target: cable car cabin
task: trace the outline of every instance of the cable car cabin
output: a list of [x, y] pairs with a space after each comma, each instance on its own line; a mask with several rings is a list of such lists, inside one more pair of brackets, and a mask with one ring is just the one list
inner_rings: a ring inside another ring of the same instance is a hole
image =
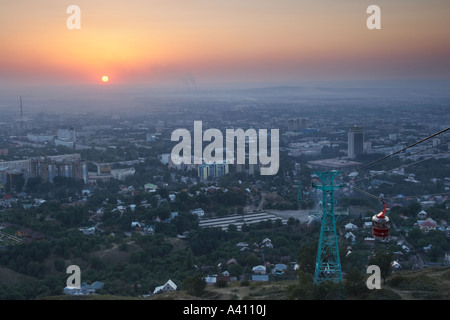
[[383, 240], [388, 238], [389, 237], [389, 233], [390, 225], [389, 217], [385, 216], [386, 210], [386, 204], [382, 203], [384, 204], [384, 208], [381, 212], [376, 215], [375, 214], [372, 218], [372, 234], [375, 239]]

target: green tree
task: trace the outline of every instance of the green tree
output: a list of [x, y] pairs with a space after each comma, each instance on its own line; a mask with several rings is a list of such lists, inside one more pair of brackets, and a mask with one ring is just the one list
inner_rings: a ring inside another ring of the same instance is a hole
[[56, 271], [63, 272], [65, 271], [65, 261], [62, 259], [56, 259], [54, 262], [54, 267]]
[[342, 300], [344, 297], [343, 287], [341, 283], [330, 281], [324, 281], [314, 286], [314, 299], [317, 300]]
[[287, 287], [287, 295], [289, 299], [294, 300], [309, 300], [313, 299], [313, 289], [314, 287], [311, 274], [298, 269], [297, 273], [298, 279], [298, 283], [291, 285]]
[[378, 251], [369, 260], [369, 264], [372, 265], [377, 265], [380, 269], [382, 279], [383, 277], [383, 282], [385, 283], [386, 282], [386, 278], [391, 274], [393, 257], [393, 253], [390, 251]]
[[206, 282], [201, 274], [196, 274], [195, 276], [189, 277], [184, 280], [182, 285], [183, 289], [187, 291], [191, 295], [199, 297], [200, 296], [204, 293], [206, 286]]
[[357, 269], [353, 267], [347, 274], [345, 278], [344, 285], [345, 291], [349, 294], [356, 296], [357, 296], [363, 293], [367, 290], [367, 287], [365, 283], [365, 279], [364, 274]]
[[229, 271], [231, 276], [233, 276], [237, 277], [241, 275], [242, 275], [243, 271], [243, 267], [237, 263], [233, 263], [233, 264], [229, 266]]
[[303, 245], [300, 250], [300, 253], [299, 253], [297, 262], [300, 267], [301, 270], [308, 273], [313, 274], [314, 274], [315, 270], [315, 266], [317, 251], [317, 245]]
[[194, 259], [192, 251], [189, 247], [188, 250], [187, 249], [185, 259], [184, 266], [187, 270], [191, 270], [194, 266]]
[[106, 263], [101, 259], [99, 257], [93, 256], [92, 258], [91, 256], [90, 262], [91, 268], [93, 268], [95, 270], [102, 270], [106, 268]]

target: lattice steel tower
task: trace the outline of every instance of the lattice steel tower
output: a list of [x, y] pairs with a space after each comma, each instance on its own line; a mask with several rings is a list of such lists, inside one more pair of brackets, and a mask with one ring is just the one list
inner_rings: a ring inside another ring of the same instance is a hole
[[342, 282], [342, 275], [336, 229], [336, 221], [334, 211], [334, 191], [342, 187], [344, 184], [335, 185], [335, 178], [341, 174], [341, 172], [333, 171], [329, 172], [314, 172], [322, 180], [322, 185], [313, 184], [313, 187], [322, 191], [323, 195], [323, 209], [321, 223], [321, 227], [319, 243], [317, 252], [316, 263], [314, 278], [314, 283], [318, 283], [330, 280], [336, 282]]
[[302, 205], [303, 197], [302, 199], [301, 181], [301, 175], [300, 173], [301, 169], [301, 165], [298, 163], [296, 163], [295, 166], [297, 174], [298, 180], [297, 200], [297, 204], [300, 206]]

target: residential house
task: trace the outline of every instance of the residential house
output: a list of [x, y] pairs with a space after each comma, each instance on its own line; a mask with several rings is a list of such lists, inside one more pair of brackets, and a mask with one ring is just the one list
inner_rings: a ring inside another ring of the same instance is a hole
[[217, 280], [217, 275], [209, 275], [202, 278], [205, 280], [206, 284], [211, 285], [212, 285], [216, 284]]
[[150, 183], [148, 183], [144, 185], [144, 189], [146, 192], [150, 192], [152, 193], [156, 192], [156, 191], [158, 188], [158, 186]]
[[253, 274], [252, 277], [252, 281], [259, 282], [268, 282], [269, 280], [269, 276], [267, 274], [261, 275], [257, 274]]
[[423, 210], [419, 212], [417, 216], [419, 218], [417, 219], [424, 220], [427, 218], [427, 212], [426, 212]]
[[249, 248], [248, 249], [248, 244], [243, 242], [239, 242], [239, 243], [235, 245], [240, 248], [240, 251], [248, 250]]
[[274, 248], [273, 247], [272, 241], [268, 238], [266, 238], [261, 242], [260, 247]]
[[143, 230], [142, 229], [142, 224], [136, 221], [132, 221], [134, 222], [131, 222], [131, 228], [137, 231]]
[[372, 221], [368, 222], [364, 222], [364, 228], [367, 229], [371, 229], [372, 227]]
[[90, 235], [95, 234], [95, 232], [96, 228], [94, 227], [82, 227], [84, 228], [79, 228], [79, 232], [80, 231], [85, 235]]
[[143, 228], [144, 233], [149, 235], [153, 235], [155, 232], [155, 226], [153, 225], [144, 225]]
[[224, 281], [229, 282], [232, 280], [228, 271], [225, 271], [218, 275], [217, 274], [211, 275], [204, 277], [205, 282], [208, 284], [215, 284], [219, 281]]
[[350, 231], [357, 230], [358, 228], [355, 224], [349, 223], [345, 225], [345, 229], [346, 231]]
[[64, 294], [75, 295], [85, 295], [94, 294], [98, 291], [96, 290], [100, 290], [104, 287], [104, 283], [99, 281], [96, 281], [90, 285], [83, 283], [80, 288], [74, 287], [66, 287], [62, 290]]
[[255, 274], [261, 275], [266, 274], [266, 267], [262, 265], [258, 265], [252, 268], [252, 272]]
[[418, 223], [420, 230], [424, 232], [428, 232], [431, 230], [436, 230], [438, 226], [437, 227], [437, 223], [433, 220], [434, 219], [428, 218], [427, 219], [423, 221], [419, 221]]
[[356, 240], [356, 236], [351, 232], [347, 232], [345, 235], [345, 237], [346, 239], [351, 241], [353, 244]]
[[191, 214], [194, 214], [200, 217], [204, 216], [205, 213], [203, 209], [201, 208], [197, 208], [190, 211]]
[[155, 288], [153, 292], [154, 294], [171, 292], [177, 290], [177, 286], [173, 281], [169, 279], [164, 285], [159, 286]]
[[288, 265], [282, 264], [276, 264], [272, 270], [272, 274], [276, 275], [280, 275], [284, 274], [288, 267], [286, 266]]

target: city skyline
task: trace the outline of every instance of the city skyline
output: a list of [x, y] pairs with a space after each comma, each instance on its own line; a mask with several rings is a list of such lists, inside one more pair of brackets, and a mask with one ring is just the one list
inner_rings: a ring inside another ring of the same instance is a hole
[[[65, 10], [74, 3], [45, 0], [40, 2], [20, 1], [2, 4], [0, 36], [5, 44], [0, 62], [0, 84], [5, 85], [109, 85], [162, 84], [191, 86], [224, 82], [244, 82], [347, 81], [393, 79], [442, 79], [450, 77], [450, 51], [448, 44], [450, 33], [447, 24], [448, 1], [397, 1], [393, 3], [378, 3], [371, 1], [349, 1], [338, 3], [326, 0], [315, 4], [288, 0], [248, 2], [236, 1], [219, 2], [201, 1], [132, 1], [126, 4], [118, 1], [75, 1], [80, 10], [81, 29], [71, 31], [65, 23], [70, 16]], [[365, 11], [372, 3], [381, 7], [381, 30], [369, 30], [365, 23], [370, 15]], [[101, 83], [102, 76], [109, 76], [109, 84]]]

